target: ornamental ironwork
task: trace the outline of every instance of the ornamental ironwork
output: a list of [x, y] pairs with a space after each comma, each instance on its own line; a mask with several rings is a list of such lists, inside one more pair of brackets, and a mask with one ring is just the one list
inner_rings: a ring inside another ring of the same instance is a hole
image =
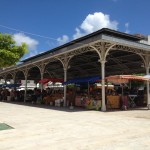
[[127, 46], [121, 45], [117, 45], [113, 47], [114, 49], [119, 50], [131, 52], [133, 53], [145, 55], [150, 54], [150, 52], [146, 51], [142, 49], [139, 49]]
[[93, 49], [89, 46], [84, 46], [86, 47], [82, 47], [73, 51], [67, 53], [67, 56], [73, 56], [77, 55], [88, 52], [89, 51], [93, 51]]

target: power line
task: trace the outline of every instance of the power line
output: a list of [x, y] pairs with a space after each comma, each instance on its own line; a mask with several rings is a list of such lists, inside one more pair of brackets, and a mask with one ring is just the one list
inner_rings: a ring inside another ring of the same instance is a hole
[[24, 31], [10, 27], [2, 25], [0, 25], [0, 27], [6, 28], [10, 30], [13, 30], [19, 32], [25, 33], [31, 35], [38, 36], [39, 37], [48, 39], [57, 41], [57, 39], [45, 36], [37, 34]]
[[[58, 41], [57, 39], [45, 36], [33, 33], [29, 32], [28, 32], [14, 28], [6, 26], [0, 24], [0, 28], [1, 27], [11, 30], [24, 33], [31, 35], [36, 36], [43, 38], [47, 38], [46, 39]], [[82, 45], [85, 43], [79, 42], [75, 44]], [[68, 42], [70, 43], [74, 43], [74, 41], [70, 41], [72, 42]]]

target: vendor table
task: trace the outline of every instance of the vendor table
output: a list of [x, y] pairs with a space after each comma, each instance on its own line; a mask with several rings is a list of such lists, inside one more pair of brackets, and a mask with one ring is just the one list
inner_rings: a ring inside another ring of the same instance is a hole
[[130, 104], [129, 103], [130, 107], [136, 107], [135, 101], [135, 97], [136, 99], [137, 95], [127, 95], [129, 96], [129, 100]]
[[120, 96], [116, 95], [108, 95], [107, 98], [107, 107], [110, 108], [120, 108]]

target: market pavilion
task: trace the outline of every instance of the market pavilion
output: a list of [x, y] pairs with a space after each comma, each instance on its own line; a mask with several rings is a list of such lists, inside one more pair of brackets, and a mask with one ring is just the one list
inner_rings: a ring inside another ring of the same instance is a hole
[[[15, 84], [20, 80], [26, 80], [25, 93], [26, 98], [27, 84], [27, 80], [33, 80], [38, 81], [44, 78], [50, 77], [59, 78], [64, 78], [64, 81], [77, 77], [84, 77], [97, 75], [101, 76], [102, 88], [102, 111], [106, 111], [105, 96], [105, 77], [111, 75], [127, 74], [140, 73], [149, 74], [150, 64], [150, 45], [145, 44], [141, 41], [145, 40], [139, 36], [128, 34], [105, 28], [104, 28], [93, 33], [72, 41], [61, 46], [57, 47], [53, 49], [29, 58], [23, 61], [22, 60], [22, 64], [10, 67], [0, 71], [0, 78], [6, 81], [12, 79], [13, 79]], [[149, 91], [149, 84], [147, 81], [147, 105], [150, 106]], [[66, 107], [66, 84], [64, 87], [64, 104]]]

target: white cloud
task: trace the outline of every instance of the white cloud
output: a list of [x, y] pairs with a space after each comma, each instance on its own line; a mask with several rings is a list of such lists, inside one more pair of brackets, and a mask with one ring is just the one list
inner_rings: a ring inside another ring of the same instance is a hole
[[118, 29], [118, 22], [116, 21], [111, 21], [109, 15], [105, 14], [104, 14], [101, 12], [96, 12], [93, 14], [89, 14], [82, 23], [79, 28], [76, 28], [76, 32], [73, 36], [74, 39], [78, 38], [82, 36], [93, 32], [103, 28], [108, 28], [116, 30]]
[[14, 39], [17, 45], [21, 45], [22, 42], [23, 44], [23, 42], [27, 44], [28, 46], [29, 51], [29, 55], [32, 56], [38, 54], [38, 52], [36, 48], [38, 47], [36, 46], [40, 43], [38, 41], [30, 37], [25, 35], [26, 34], [21, 33], [17, 33], [13, 35], [13, 39]]
[[85, 35], [85, 33], [81, 33], [81, 30], [78, 28], [75, 29], [76, 33], [73, 35], [73, 39], [76, 39]]
[[130, 32], [129, 27], [129, 23], [125, 23], [125, 27], [126, 29], [125, 33], [129, 33]]
[[62, 37], [57, 38], [57, 41], [59, 45], [62, 45], [68, 42], [69, 42], [69, 37], [67, 35], [63, 35]]

